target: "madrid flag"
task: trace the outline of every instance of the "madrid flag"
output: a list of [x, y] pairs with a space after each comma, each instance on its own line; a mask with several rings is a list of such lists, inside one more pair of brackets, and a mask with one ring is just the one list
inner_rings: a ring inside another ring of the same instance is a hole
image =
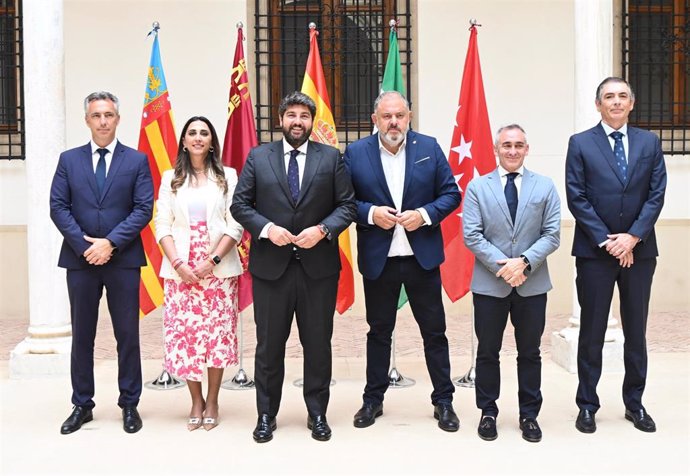
[[[239, 176], [251, 148], [257, 146], [257, 137], [248, 82], [248, 77], [243, 47], [243, 31], [241, 25], [238, 29], [238, 34], [232, 70], [230, 76], [230, 82], [228, 106], [228, 121], [224, 141], [222, 159], [225, 166], [234, 168]], [[239, 253], [244, 272], [239, 279], [238, 306], [240, 312], [253, 303], [252, 284], [251, 275], [248, 270], [249, 249], [252, 235], [245, 231], [238, 246]]]
[[[459, 101], [448, 161], [462, 195], [473, 177], [491, 172], [496, 167], [491, 132], [485, 98], [477, 42], [477, 30], [474, 24], [470, 29], [470, 38], [464, 68]], [[449, 298], [454, 302], [469, 292], [475, 256], [464, 245], [462, 227], [462, 202], [457, 210], [444, 219], [441, 224], [444, 244], [445, 260], [440, 269], [443, 286]]]
[[[311, 140], [333, 146], [338, 148], [338, 140], [318, 47], [317, 38], [318, 33], [314, 27], [310, 25], [310, 48], [301, 92], [311, 97], [316, 104], [316, 114], [314, 118]], [[336, 309], [341, 315], [354, 303], [354, 289], [353, 262], [350, 242], [349, 229], [345, 229], [338, 237], [341, 265], [336, 304]]]
[[[177, 153], [177, 143], [171, 107], [168, 97], [168, 91], [161, 60], [158, 39], [158, 28], [154, 28], [150, 34], [154, 34], [154, 39], [150, 63], [148, 70], [138, 149], [147, 155], [153, 181], [154, 197], [157, 200], [162, 173], [172, 167]], [[140, 295], [140, 318], [159, 307], [163, 302], [163, 283], [159, 275], [162, 258], [162, 252], [155, 238], [154, 222], [152, 221], [142, 230], [141, 235], [148, 264], [141, 269]]]

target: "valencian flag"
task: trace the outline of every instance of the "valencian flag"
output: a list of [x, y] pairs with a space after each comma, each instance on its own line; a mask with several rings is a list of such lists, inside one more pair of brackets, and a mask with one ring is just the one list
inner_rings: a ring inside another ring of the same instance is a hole
[[[406, 90], [403, 79], [397, 35], [397, 22], [394, 20], [390, 20], [389, 49], [381, 85], [380, 92], [391, 91], [399, 92], [401, 95], [406, 96]], [[403, 285], [400, 293], [397, 307], [399, 309], [409, 300]], [[374, 126], [374, 133], [377, 131], [376, 126]]]
[[[172, 167], [177, 153], [177, 141], [171, 107], [168, 96], [168, 91], [161, 60], [158, 39], [158, 27], [157, 23], [149, 34], [154, 36], [150, 65], [148, 70], [138, 149], [147, 155], [153, 181], [155, 199], [157, 199], [162, 173]], [[140, 296], [140, 317], [144, 316], [163, 304], [163, 282], [159, 275], [162, 258], [162, 252], [155, 238], [154, 222], [152, 220], [141, 232], [145, 252], [147, 259], [147, 265], [141, 269]]]
[[[228, 119], [224, 142], [222, 159], [225, 166], [234, 168], [239, 176], [249, 151], [258, 144], [248, 82], [248, 77], [243, 47], [243, 35], [242, 24], [239, 22], [237, 40], [232, 71], [231, 69], [228, 108]], [[249, 249], [252, 236], [245, 230], [237, 247], [244, 272], [239, 279], [238, 306], [240, 312], [253, 303], [252, 284], [251, 275], [248, 270]]]
[[[301, 92], [311, 97], [316, 104], [316, 114], [314, 118], [311, 140], [333, 146], [338, 148], [338, 140], [318, 47], [317, 38], [318, 32], [312, 22], [309, 26], [310, 30], [310, 48]], [[341, 315], [354, 303], [354, 281], [349, 230], [347, 228], [338, 236], [341, 266], [336, 304], [336, 309]]]
[[[490, 173], [496, 166], [490, 126], [486, 104], [477, 44], [477, 33], [476, 26], [473, 22], [470, 31], [470, 38], [464, 68], [459, 101], [448, 160], [450, 167], [462, 195], [473, 177]], [[474, 262], [474, 256], [464, 245], [462, 228], [462, 202], [458, 208], [441, 222], [444, 244], [445, 260], [440, 267], [443, 286], [449, 298], [454, 302], [469, 292]]]

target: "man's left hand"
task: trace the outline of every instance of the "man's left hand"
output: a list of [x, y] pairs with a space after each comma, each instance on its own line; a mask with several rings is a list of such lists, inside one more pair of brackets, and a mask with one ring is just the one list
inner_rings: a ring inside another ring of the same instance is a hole
[[505, 279], [503, 280], [514, 288], [526, 282], [527, 276], [523, 273], [527, 266], [524, 262], [522, 258], [518, 257], [519, 258], [510, 258], [497, 260], [497, 264], [501, 264], [503, 265], [496, 274], [497, 277]]
[[108, 262], [114, 249], [109, 240], [105, 238], [94, 238], [84, 235], [84, 239], [92, 245], [84, 252], [84, 256], [89, 264], [96, 265], [102, 265]]
[[424, 219], [419, 211], [415, 210], [406, 210], [398, 215], [398, 224], [402, 225], [406, 231], [414, 231], [424, 224]]
[[316, 226], [312, 226], [305, 229], [297, 235], [292, 243], [301, 248], [306, 249], [311, 248], [324, 238], [324, 236], [320, 229]]
[[610, 241], [606, 245], [606, 249], [613, 257], [619, 258], [627, 254], [632, 252], [633, 249], [640, 240], [638, 237], [627, 233], [620, 233], [616, 234], [611, 234], [607, 235]]

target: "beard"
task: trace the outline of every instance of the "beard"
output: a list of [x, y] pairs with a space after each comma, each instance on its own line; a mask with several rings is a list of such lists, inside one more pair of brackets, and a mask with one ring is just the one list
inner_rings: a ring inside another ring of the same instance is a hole
[[407, 128], [403, 129], [393, 129], [392, 131], [394, 134], [397, 133], [397, 137], [393, 137], [393, 133], [392, 135], [390, 127], [385, 133], [381, 133], [380, 135], [383, 142], [391, 146], [396, 147], [402, 143], [405, 138], [407, 132]]
[[282, 131], [284, 136], [287, 142], [295, 149], [299, 147], [308, 140], [310, 136], [312, 131], [312, 127], [305, 129], [302, 127], [299, 133], [296, 126], [292, 126], [288, 128], [284, 127], [283, 126]]

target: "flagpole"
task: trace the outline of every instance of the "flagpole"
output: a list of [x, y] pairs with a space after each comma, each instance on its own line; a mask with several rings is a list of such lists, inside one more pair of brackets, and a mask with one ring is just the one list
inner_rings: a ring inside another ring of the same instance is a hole
[[[186, 385], [185, 383], [179, 380], [165, 369], [165, 363], [162, 364], [163, 369], [159, 376], [153, 380], [145, 383], [144, 387], [155, 390], [168, 390], [180, 388]], [[160, 24], [157, 20], [152, 23], [152, 30], [148, 33], [147, 37], [153, 35], [154, 37], [154, 47], [155, 49], [155, 44], [158, 37], [158, 32], [160, 28]]]
[[456, 386], [470, 388], [474, 388], [475, 386], [476, 371], [475, 366], [476, 359], [475, 348], [475, 344], [474, 313], [474, 308], [472, 305], [471, 320], [471, 362], [469, 370], [462, 376], [457, 378], [452, 381]]

